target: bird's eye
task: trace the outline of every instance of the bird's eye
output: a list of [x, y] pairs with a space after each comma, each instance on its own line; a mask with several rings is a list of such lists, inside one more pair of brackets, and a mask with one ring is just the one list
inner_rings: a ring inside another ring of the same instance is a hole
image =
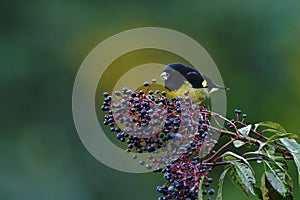
[[165, 72], [163, 72], [160, 76], [162, 80], [167, 80], [169, 76], [169, 74]]

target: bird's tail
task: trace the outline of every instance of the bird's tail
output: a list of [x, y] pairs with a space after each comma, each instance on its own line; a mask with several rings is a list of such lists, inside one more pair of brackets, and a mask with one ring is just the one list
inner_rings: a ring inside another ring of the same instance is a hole
[[225, 87], [217, 85], [214, 85], [214, 88], [220, 89], [224, 89], [226, 91], [230, 90], [230, 88]]
[[227, 91], [230, 89], [228, 88], [214, 84], [209, 90], [209, 94], [210, 94], [214, 92], [220, 90], [218, 89], [222, 89], [226, 91]]

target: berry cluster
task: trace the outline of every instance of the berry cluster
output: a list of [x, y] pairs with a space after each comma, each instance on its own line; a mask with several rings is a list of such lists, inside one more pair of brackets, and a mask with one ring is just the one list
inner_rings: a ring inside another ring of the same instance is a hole
[[232, 119], [227, 121], [226, 126], [228, 130], [237, 131], [237, 128], [241, 128], [246, 126], [245, 122], [244, 124], [246, 117], [247, 119], [247, 114], [243, 113], [242, 115], [242, 111], [238, 109], [235, 109], [234, 112], [236, 115], [236, 119]]
[[[157, 191], [163, 194], [165, 196], [159, 198], [159, 200], [174, 199], [181, 199], [194, 200], [198, 199], [199, 189], [199, 183], [203, 183], [202, 188], [206, 187], [200, 192], [204, 196], [208, 194], [213, 196], [214, 192], [214, 189], [209, 189], [210, 183], [212, 183], [212, 179], [207, 176], [211, 172], [212, 168], [207, 166], [203, 162], [201, 151], [204, 149], [211, 150], [213, 142], [209, 143], [207, 139], [209, 134], [214, 133], [213, 131], [208, 129], [209, 121], [207, 120], [199, 120], [199, 126], [198, 131], [195, 135], [193, 140], [186, 147], [186, 151], [176, 160], [162, 169], [158, 170], [164, 174], [164, 179], [168, 181], [166, 184], [157, 187]], [[208, 117], [204, 115], [205, 111], [201, 113], [203, 118]], [[216, 152], [212, 151], [210, 152], [213, 154]], [[209, 196], [208, 200], [211, 198]]]
[[[142, 153], [148, 153], [147, 160], [140, 160], [139, 163], [147, 168], [157, 172], [162, 172], [167, 182], [166, 184], [157, 188], [158, 192], [162, 193], [165, 196], [158, 199], [197, 199], [199, 187], [199, 181], [203, 178], [207, 177], [208, 171], [206, 166], [201, 164], [201, 158], [210, 152], [212, 148], [217, 142], [212, 136], [216, 133], [209, 128], [210, 122], [210, 113], [204, 106], [197, 106], [191, 102], [188, 92], [185, 97], [167, 98], [167, 93], [164, 91], [151, 91], [151, 84], [145, 82], [144, 86], [148, 89], [144, 91], [135, 91], [125, 88], [121, 91], [116, 91], [112, 94], [103, 92], [104, 100], [101, 110], [109, 113], [105, 115], [104, 121], [104, 125], [110, 126], [110, 131], [116, 133], [117, 138], [122, 142], [127, 142], [127, 152], [132, 152], [134, 160]], [[212, 190], [207, 191], [203, 190], [203, 195], [207, 194], [213, 194]], [[205, 184], [209, 184], [209, 178]]]
[[[194, 200], [198, 199], [199, 187], [199, 182], [203, 183], [202, 188], [206, 187], [201, 191], [203, 196], [208, 195], [206, 194], [212, 195], [215, 193], [214, 189], [209, 189], [210, 183], [212, 183], [213, 179], [207, 176], [211, 172], [212, 168], [209, 168], [201, 163], [201, 159], [197, 156], [191, 158], [191, 154], [188, 155], [183, 153], [182, 157], [171, 164], [162, 169], [161, 172], [164, 173], [164, 179], [168, 181], [166, 184], [157, 187], [157, 191], [165, 196], [158, 199], [159, 200], [175, 199], [178, 200], [184, 199], [189, 200]], [[205, 179], [202, 181], [200, 180]]]

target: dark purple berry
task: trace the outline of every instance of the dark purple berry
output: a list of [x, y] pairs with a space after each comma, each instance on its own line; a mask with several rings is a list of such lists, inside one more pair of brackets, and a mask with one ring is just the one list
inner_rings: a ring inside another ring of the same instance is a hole
[[144, 86], [146, 87], [150, 85], [149, 84], [148, 82], [144, 82]]
[[140, 165], [144, 165], [145, 163], [145, 161], [141, 160], [139, 162]]
[[213, 181], [213, 177], [212, 179], [211, 177], [207, 179], [207, 181], [208, 183], [212, 183]]
[[208, 194], [210, 195], [214, 195], [215, 194], [215, 190], [213, 189], [209, 189]]
[[109, 93], [108, 92], [104, 92], [103, 95], [104, 97], [108, 97], [109, 95]]

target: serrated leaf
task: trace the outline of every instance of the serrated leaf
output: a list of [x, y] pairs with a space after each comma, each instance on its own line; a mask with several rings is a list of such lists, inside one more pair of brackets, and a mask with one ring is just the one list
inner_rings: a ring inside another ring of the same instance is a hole
[[287, 149], [292, 153], [294, 160], [295, 163], [297, 167], [298, 171], [298, 183], [300, 186], [300, 146], [294, 139], [282, 138], [280, 140]]
[[229, 170], [229, 168], [227, 168], [221, 175], [218, 182], [218, 189], [217, 200], [222, 200], [222, 191], [224, 180], [226, 175]]
[[266, 177], [271, 184], [274, 189], [284, 196], [286, 195], [287, 191], [287, 189], [285, 185], [283, 177], [279, 177], [279, 176], [271, 172], [266, 172]]
[[229, 170], [227, 174], [230, 179], [235, 186], [243, 191], [244, 191], [247, 196], [249, 195], [249, 189], [246, 187], [241, 179], [241, 178], [238, 174], [235, 167], [231, 167], [233, 168], [228, 168]]
[[[249, 190], [252, 194], [256, 195], [255, 194], [253, 187], [256, 182], [253, 169], [252, 169], [247, 160], [246, 160], [242, 157], [232, 152], [226, 152], [224, 155], [224, 159], [230, 162], [231, 162], [231, 164], [228, 173], [229, 177], [236, 187], [242, 190], [248, 195], [249, 195]], [[240, 161], [236, 161], [236, 159], [242, 160]]]
[[[263, 192], [263, 199], [266, 200], [293, 200], [293, 196], [291, 192], [287, 193], [287, 195], [286, 196], [282, 196], [279, 192], [274, 189], [272, 185], [268, 179], [266, 174], [264, 174], [262, 178], [261, 188]], [[268, 192], [265, 192], [266, 191]]]
[[286, 133], [286, 130], [279, 124], [275, 122], [267, 121], [263, 122], [262, 122], [255, 124], [255, 130], [260, 126], [262, 126], [270, 128], [277, 130], [282, 133]]
[[282, 169], [278, 167], [278, 164], [277, 164], [272, 161], [266, 161], [265, 159], [264, 163], [265, 169], [265, 173], [266, 177], [274, 189], [283, 196], [286, 197], [289, 192], [289, 188], [287, 183], [286, 180], [286, 172], [282, 170]]
[[235, 167], [237, 172], [241, 179], [243, 183], [254, 196], [255, 194], [253, 187], [253, 186], [256, 182], [256, 180], [253, 173], [253, 169], [251, 169], [251, 167], [246, 165], [246, 164], [240, 162], [234, 161], [232, 162]]
[[287, 185], [286, 185], [288, 189], [289, 192], [290, 190], [290, 193], [293, 189], [293, 181], [287, 172], [288, 168], [288, 166], [285, 159], [282, 157], [283, 158], [276, 157], [274, 160], [275, 164], [282, 169], [285, 173], [285, 180]]
[[238, 129], [238, 132], [242, 135], [246, 137], [248, 136], [250, 131], [252, 127], [252, 125], [248, 125], [248, 126]]

